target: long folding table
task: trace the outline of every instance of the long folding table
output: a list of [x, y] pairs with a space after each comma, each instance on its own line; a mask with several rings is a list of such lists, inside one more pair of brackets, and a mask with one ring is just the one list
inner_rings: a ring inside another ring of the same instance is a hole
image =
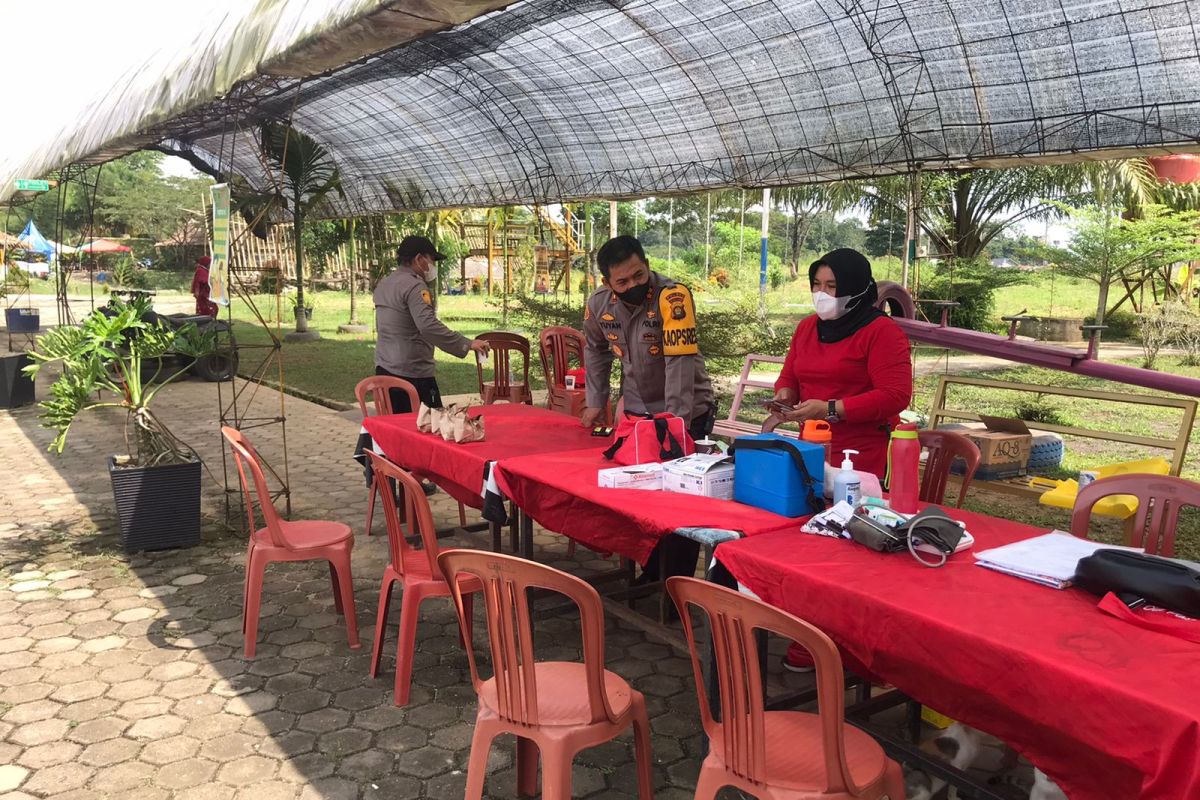
[[[923, 567], [905, 553], [879, 554], [846, 540], [792, 533], [773, 533], [720, 544], [715, 557], [741, 585], [765, 601], [815, 624], [837, 643], [849, 670], [891, 684], [908, 696], [1009, 743], [1055, 780], [1072, 800], [1200, 799], [1200, 645], [1132, 626], [1097, 610], [1097, 598], [1078, 589], [1056, 590], [979, 567], [970, 552], [956, 554], [939, 570]], [[950, 508], [947, 512], [964, 521], [980, 550], [1039, 535], [1043, 529]]]

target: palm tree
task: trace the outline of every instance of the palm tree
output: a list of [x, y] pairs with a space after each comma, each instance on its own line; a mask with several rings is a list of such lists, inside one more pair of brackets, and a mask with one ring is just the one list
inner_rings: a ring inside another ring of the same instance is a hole
[[265, 122], [261, 130], [261, 143], [264, 154], [281, 171], [282, 185], [277, 184], [276, 191], [281, 204], [290, 209], [292, 215], [297, 296], [296, 334], [304, 334], [309, 332], [305, 312], [302, 232], [306, 215], [333, 192], [344, 198], [340, 172], [329, 151], [314, 139], [284, 123]]

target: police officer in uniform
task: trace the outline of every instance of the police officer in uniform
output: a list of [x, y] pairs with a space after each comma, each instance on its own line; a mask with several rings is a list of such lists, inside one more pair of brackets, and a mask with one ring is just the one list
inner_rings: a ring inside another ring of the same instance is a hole
[[[588, 298], [584, 321], [587, 406], [580, 421], [589, 428], [601, 420], [609, 395], [612, 363], [619, 359], [622, 369], [621, 391], [625, 412], [638, 414], [668, 412], [683, 418], [693, 439], [704, 439], [712, 432], [716, 409], [710, 380], [698, 345], [694, 304], [688, 288], [651, 270], [638, 238], [621, 235], [606, 242], [596, 254], [604, 285]], [[663, 556], [661, 542], [643, 571], [644, 579], [659, 579], [659, 561], [665, 561], [668, 575], [693, 573], [699, 543], [672, 536], [669, 551]]]
[[[373, 297], [376, 313], [377, 342], [375, 356], [376, 374], [400, 377], [414, 385], [422, 403], [431, 408], [440, 408], [442, 403], [435, 375], [434, 347], [461, 358], [473, 351], [486, 356], [491, 349], [485, 341], [468, 339], [450, 329], [437, 318], [429, 285], [437, 278], [437, 263], [445, 258], [427, 237], [409, 236], [402, 240], [396, 252], [398, 267], [377, 285]], [[394, 413], [412, 412], [406, 392], [392, 389], [391, 398]]]

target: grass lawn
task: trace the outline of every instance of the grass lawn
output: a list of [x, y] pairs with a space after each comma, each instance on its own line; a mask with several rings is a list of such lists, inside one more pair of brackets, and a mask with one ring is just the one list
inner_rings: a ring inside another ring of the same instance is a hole
[[[364, 334], [339, 334], [336, 327], [349, 321], [349, 297], [347, 293], [321, 292], [316, 297], [310, 328], [320, 331], [322, 338], [314, 343], [283, 343], [284, 383], [309, 395], [340, 402], [355, 403], [354, 387], [359, 380], [374, 373], [374, 309], [368, 297], [357, 300], [359, 320], [372, 331]], [[439, 315], [451, 328], [470, 338], [487, 331], [500, 329], [500, 313], [475, 297], [442, 297], [439, 303]], [[444, 395], [477, 392], [477, 370], [473, 357], [460, 359], [438, 350], [436, 354], [438, 383]], [[240, 345], [270, 345], [271, 338], [245, 302], [238, 300], [234, 307], [236, 335]], [[258, 311], [274, 329], [277, 318], [274, 296], [255, 298]], [[249, 347], [243, 354], [243, 373], [251, 370], [260, 360]], [[540, 386], [540, 366], [534, 353], [529, 373], [534, 386]], [[283, 310], [286, 320], [292, 311], [289, 303]], [[295, 326], [290, 322], [281, 328], [284, 334]]]

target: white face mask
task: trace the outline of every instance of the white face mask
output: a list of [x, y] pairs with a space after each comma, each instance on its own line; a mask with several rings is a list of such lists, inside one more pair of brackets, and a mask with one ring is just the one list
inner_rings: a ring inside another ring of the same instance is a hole
[[822, 320], [829, 321], [839, 319], [846, 314], [852, 301], [866, 294], [870, 287], [870, 283], [867, 289], [853, 296], [837, 297], [823, 291], [813, 292], [813, 303], [817, 316]]
[[423, 271], [422, 276], [427, 283], [432, 283], [438, 278], [438, 271], [437, 262], [431, 260], [428, 268]]

